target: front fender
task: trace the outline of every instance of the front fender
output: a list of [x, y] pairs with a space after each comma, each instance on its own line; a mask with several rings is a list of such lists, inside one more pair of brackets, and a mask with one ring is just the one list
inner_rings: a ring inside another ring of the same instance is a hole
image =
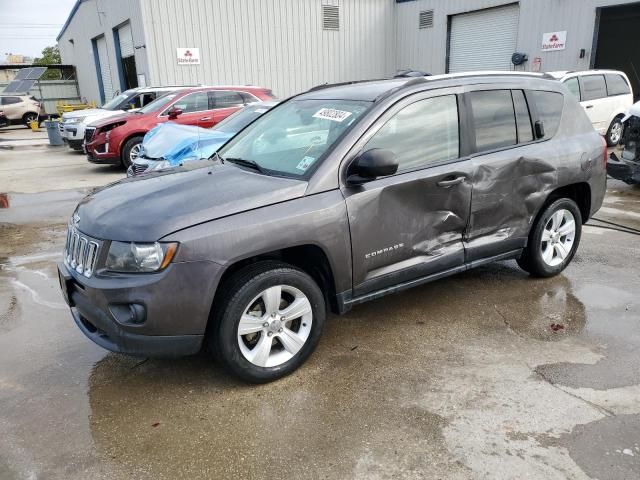
[[179, 241], [180, 245], [175, 261], [183, 262], [198, 261], [213, 261], [226, 268], [244, 259], [302, 245], [315, 245], [323, 250], [331, 267], [337, 292], [345, 291], [351, 288], [352, 261], [348, 219], [344, 199], [339, 189], [319, 194], [304, 197], [244, 212], [193, 226], [166, 236], [162, 241]]

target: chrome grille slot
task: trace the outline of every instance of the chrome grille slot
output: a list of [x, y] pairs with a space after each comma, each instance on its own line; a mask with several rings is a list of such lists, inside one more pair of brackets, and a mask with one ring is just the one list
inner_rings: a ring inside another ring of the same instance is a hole
[[81, 233], [73, 226], [69, 224], [65, 247], [63, 255], [65, 265], [88, 278], [92, 276], [98, 258], [100, 243]]

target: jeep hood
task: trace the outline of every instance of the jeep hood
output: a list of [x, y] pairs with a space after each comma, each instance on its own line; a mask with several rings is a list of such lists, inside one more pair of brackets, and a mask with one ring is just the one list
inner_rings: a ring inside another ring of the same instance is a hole
[[78, 227], [82, 232], [95, 238], [124, 241], [153, 242], [171, 233], [194, 225], [303, 196], [307, 187], [306, 181], [264, 175], [232, 164], [222, 165], [205, 160], [190, 162], [172, 170], [139, 177], [127, 178], [98, 190], [83, 199], [77, 209], [80, 219]]

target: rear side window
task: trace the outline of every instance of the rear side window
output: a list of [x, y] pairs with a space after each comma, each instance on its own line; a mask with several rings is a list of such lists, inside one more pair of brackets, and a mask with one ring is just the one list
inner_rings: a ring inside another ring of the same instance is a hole
[[517, 144], [517, 136], [513, 102], [510, 90], [473, 91], [469, 94], [475, 129], [476, 145], [477, 151], [486, 151]]
[[212, 101], [212, 108], [218, 109], [221, 108], [226, 108], [242, 106], [244, 105], [244, 100], [242, 96], [237, 92], [233, 91], [210, 91], [209, 94]]
[[3, 97], [2, 100], [2, 104], [5, 105], [9, 105], [14, 104], [21, 103], [22, 100], [18, 97]]
[[625, 79], [621, 75], [615, 74], [605, 74], [607, 92], [609, 96], [622, 95], [631, 93], [630, 87]]
[[457, 98], [453, 95], [420, 100], [406, 107], [400, 111], [380, 128], [367, 143], [363, 149], [364, 151], [375, 148], [381, 148], [393, 151], [398, 159], [399, 171], [406, 171], [426, 167], [433, 164], [455, 159], [459, 157], [459, 143]]
[[576, 76], [565, 81], [564, 84], [575, 97], [580, 101], [580, 89], [578, 79], [577, 80]]
[[545, 138], [552, 138], [556, 133], [559, 126], [562, 114], [564, 102], [564, 98], [561, 93], [544, 91], [531, 91], [527, 94], [533, 101], [537, 115], [537, 119], [543, 122], [545, 133]]
[[518, 143], [523, 143], [533, 141], [533, 133], [529, 109], [526, 100], [523, 90], [513, 90], [512, 92], [514, 108], [515, 109], [517, 129]]
[[581, 77], [582, 101], [589, 101], [607, 97], [606, 83], [603, 75], [587, 75]]

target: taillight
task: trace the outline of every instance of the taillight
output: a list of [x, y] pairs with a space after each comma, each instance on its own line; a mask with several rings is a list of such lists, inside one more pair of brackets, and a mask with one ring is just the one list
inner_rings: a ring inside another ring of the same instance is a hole
[[608, 148], [606, 140], [605, 141], [604, 137], [601, 137], [603, 144], [603, 162], [605, 169], [606, 169], [608, 162]]

